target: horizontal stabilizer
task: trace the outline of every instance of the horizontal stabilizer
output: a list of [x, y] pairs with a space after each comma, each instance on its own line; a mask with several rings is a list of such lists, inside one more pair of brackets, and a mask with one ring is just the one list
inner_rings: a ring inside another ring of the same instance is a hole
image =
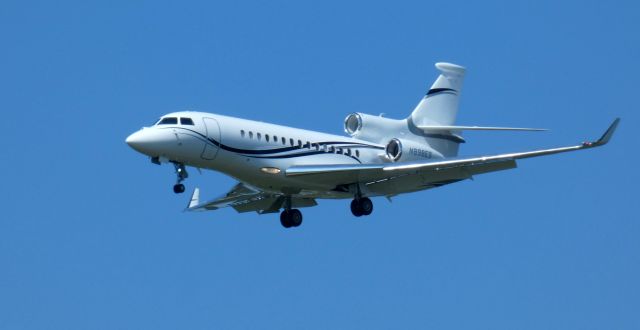
[[498, 131], [547, 131], [547, 129], [533, 128], [528, 128], [506, 127], [493, 127], [471, 126], [441, 126], [418, 126], [421, 130], [426, 131], [432, 132], [437, 131], [454, 131], [475, 130]]

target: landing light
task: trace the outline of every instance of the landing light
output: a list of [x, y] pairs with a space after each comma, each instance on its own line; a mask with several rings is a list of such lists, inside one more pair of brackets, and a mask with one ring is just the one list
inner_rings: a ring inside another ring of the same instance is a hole
[[265, 167], [261, 168], [261, 171], [268, 174], [278, 174], [282, 171], [278, 168], [272, 167]]

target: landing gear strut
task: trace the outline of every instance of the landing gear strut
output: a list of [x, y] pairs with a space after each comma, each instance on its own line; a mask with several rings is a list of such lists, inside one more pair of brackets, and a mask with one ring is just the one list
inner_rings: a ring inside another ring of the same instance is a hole
[[302, 214], [298, 209], [286, 209], [280, 213], [280, 221], [283, 227], [288, 228], [293, 227], [297, 227], [301, 225], [303, 219]]
[[365, 197], [363, 198], [354, 198], [351, 203], [351, 211], [354, 216], [359, 217], [365, 215], [369, 215], [372, 213], [373, 209], [373, 204], [372, 202], [369, 198]]
[[177, 194], [182, 193], [185, 191], [185, 187], [181, 182], [188, 178], [188, 174], [184, 165], [180, 163], [174, 162], [175, 171], [177, 176], [177, 182], [173, 187], [173, 191]]

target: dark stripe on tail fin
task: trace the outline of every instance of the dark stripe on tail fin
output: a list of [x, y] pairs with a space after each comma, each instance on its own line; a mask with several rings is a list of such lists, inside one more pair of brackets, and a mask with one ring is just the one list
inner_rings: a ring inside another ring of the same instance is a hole
[[449, 88], [431, 88], [426, 94], [426, 96], [431, 96], [440, 93], [448, 92], [449, 93], [456, 94], [457, 92], [456, 90]]

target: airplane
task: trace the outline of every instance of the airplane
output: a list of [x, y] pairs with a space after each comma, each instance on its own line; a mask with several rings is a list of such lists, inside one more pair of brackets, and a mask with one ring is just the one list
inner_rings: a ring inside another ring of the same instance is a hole
[[195, 187], [186, 211], [203, 211], [231, 207], [238, 212], [279, 213], [281, 225], [286, 228], [301, 226], [303, 218], [299, 208], [315, 206], [318, 199], [351, 199], [350, 210], [355, 217], [368, 216], [374, 211], [371, 197], [387, 197], [439, 187], [471, 178], [475, 175], [516, 168], [516, 160], [603, 146], [609, 142], [620, 120], [616, 118], [599, 140], [565, 147], [474, 157], [458, 157], [459, 146], [466, 141], [462, 136], [462, 131], [543, 131], [535, 128], [465, 126], [455, 125], [465, 68], [455, 64], [441, 62], [434, 64], [440, 74], [407, 119], [394, 119], [362, 113], [352, 113], [344, 120], [344, 130], [349, 136], [336, 135], [209, 113], [185, 111], [166, 114], [150, 127], [145, 127], [127, 137], [125, 142], [133, 149], [148, 156], [154, 164], [171, 163], [175, 169], [177, 181], [173, 188], [175, 193], [183, 193], [185, 189], [183, 182], [188, 176], [186, 166], [217, 171], [237, 179], [238, 183], [226, 194], [213, 200], [201, 202], [199, 188]]

